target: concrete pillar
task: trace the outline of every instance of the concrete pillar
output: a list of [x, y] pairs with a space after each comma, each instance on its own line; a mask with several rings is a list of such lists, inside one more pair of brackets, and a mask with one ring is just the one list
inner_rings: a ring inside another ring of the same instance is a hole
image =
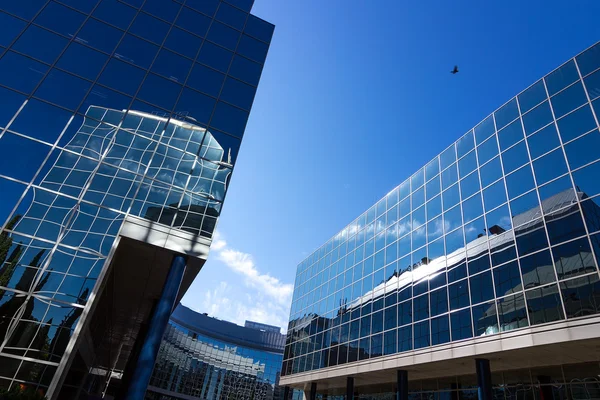
[[399, 400], [408, 400], [408, 375], [406, 370], [398, 370], [397, 373], [397, 390], [396, 399]]
[[147, 387], [149, 383], [163, 335], [176, 302], [177, 296], [184, 274], [186, 266], [186, 257], [177, 254], [173, 259], [159, 300], [150, 319], [148, 330], [141, 348], [140, 352], [127, 392], [125, 400], [144, 400]]
[[317, 388], [317, 384], [316, 382], [312, 382], [311, 385], [311, 387], [309, 395], [309, 400], [316, 400]]
[[346, 400], [354, 400], [354, 378], [352, 377], [347, 377], [346, 394]]
[[478, 400], [492, 400], [493, 395], [492, 388], [491, 372], [490, 368], [490, 364], [489, 360], [485, 359], [475, 359], [476, 366], [478, 389]]
[[289, 400], [289, 396], [290, 390], [289, 386], [285, 386], [284, 389], [283, 399], [285, 400]]

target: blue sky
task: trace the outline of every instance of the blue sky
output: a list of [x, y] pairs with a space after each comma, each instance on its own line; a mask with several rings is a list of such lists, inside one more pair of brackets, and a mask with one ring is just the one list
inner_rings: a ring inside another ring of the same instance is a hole
[[[309, 0], [255, 0], [253, 13], [277, 26], [245, 135], [209, 259], [182, 301], [195, 310], [239, 323], [247, 319], [286, 327], [297, 263], [500, 105], [572, 56], [600, 40], [600, 1], [528, 0], [485, 1]], [[456, 63], [461, 71], [455, 76], [448, 73]]]

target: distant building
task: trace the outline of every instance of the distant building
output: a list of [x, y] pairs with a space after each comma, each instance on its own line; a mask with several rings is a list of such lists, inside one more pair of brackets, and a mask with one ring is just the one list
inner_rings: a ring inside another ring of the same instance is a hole
[[180, 304], [171, 317], [167, 331], [163, 339], [146, 398], [150, 400], [181, 399], [232, 400], [283, 400], [283, 392], [278, 385], [281, 369], [285, 337], [278, 327], [247, 321], [244, 327], [197, 313]]
[[600, 393], [600, 282], [598, 265], [600, 254], [600, 137], [598, 121], [600, 114], [600, 44], [595, 45], [556, 69], [499, 108], [298, 265], [284, 357], [281, 384], [289, 388], [295, 399], [446, 399], [593, 399]]

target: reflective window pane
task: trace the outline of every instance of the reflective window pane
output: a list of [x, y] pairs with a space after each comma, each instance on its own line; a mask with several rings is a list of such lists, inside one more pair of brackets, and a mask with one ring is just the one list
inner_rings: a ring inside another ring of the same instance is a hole
[[[0, 139], [0, 174], [23, 180], [29, 182], [47, 155], [50, 151], [50, 147], [7, 132]], [[22, 152], [15, 152], [14, 149], [22, 148], [27, 149], [28, 157], [23, 157]]]
[[528, 136], [527, 141], [529, 148], [530, 153], [532, 160], [559, 146], [560, 142], [556, 128], [555, 124], [550, 124], [545, 128], [530, 136]]
[[69, 37], [73, 37], [85, 19], [85, 16], [81, 13], [54, 2], [49, 2], [35, 19], [35, 23], [40, 25], [53, 31]]
[[576, 187], [587, 195], [592, 196], [600, 193], [600, 179], [596, 179], [600, 174], [600, 163], [595, 163], [581, 169], [577, 171], [573, 172], [573, 177]]
[[268, 49], [268, 45], [246, 35], [242, 35], [239, 43], [237, 49], [237, 53], [242, 55], [250, 59], [259, 63], [264, 63]]
[[488, 140], [478, 146], [477, 151], [479, 165], [482, 165], [497, 155], [499, 151], [497, 141], [495, 136]]
[[576, 111], [564, 117], [557, 121], [559, 132], [563, 142], [567, 142], [593, 129], [597, 128], [593, 115], [589, 106], [585, 105]]
[[454, 144], [448, 148], [441, 153], [440, 156], [440, 165], [442, 170], [443, 170], [456, 161], [456, 153], [455, 149]]
[[509, 196], [511, 199], [516, 197], [530, 190], [535, 187], [533, 176], [530, 165], [525, 165], [524, 167], [518, 170], [511, 174], [506, 176], [506, 183]]
[[77, 35], [75, 41], [85, 44], [109, 54], [114, 50], [118, 42], [123, 35], [123, 32], [106, 24], [94, 19], [88, 19]]
[[552, 105], [555, 116], [557, 119], [572, 111], [586, 102], [587, 102], [587, 98], [581, 82], [579, 81], [551, 98]]
[[462, 137], [456, 142], [456, 146], [458, 158], [461, 158], [474, 148], [474, 140], [473, 133], [474, 132], [470, 131]]
[[521, 141], [521, 142], [511, 148], [503, 153], [502, 154], [502, 161], [504, 168], [505, 174], [508, 174], [529, 162], [529, 157], [527, 147], [525, 141]]
[[540, 80], [527, 89], [522, 93], [518, 97], [521, 113], [525, 113], [543, 101], [547, 99], [546, 91], [544, 86], [544, 82]]
[[476, 153], [473, 151], [458, 161], [458, 164], [460, 177], [462, 178], [466, 176], [477, 168], [477, 164]]
[[594, 161], [600, 157], [597, 151], [600, 146], [600, 133], [596, 130], [572, 142], [568, 143], [565, 147], [568, 162], [571, 169], [575, 169], [589, 163]]
[[551, 96], [563, 89], [570, 84], [574, 82], [579, 79], [579, 75], [577, 69], [573, 60], [571, 60], [556, 70], [552, 72], [545, 77], [546, 84], [548, 91], [549, 95]]
[[442, 193], [442, 198], [444, 210], [450, 209], [451, 208], [458, 204], [460, 200], [460, 196], [459, 187], [458, 185], [455, 185], [450, 188]]
[[523, 124], [525, 129], [525, 133], [529, 135], [535, 132], [548, 124], [553, 121], [552, 110], [551, 112], [550, 106], [547, 101], [542, 104], [538, 106], [523, 116]]
[[581, 73], [584, 76], [597, 69], [600, 68], [600, 45], [596, 43], [596, 45], [587, 50], [583, 53], [576, 57], [576, 60]]
[[443, 171], [441, 175], [442, 181], [442, 189], [444, 190], [451, 186], [455, 183], [458, 182], [458, 177], [457, 164], [455, 163], [450, 166], [450, 167]]
[[519, 271], [519, 267], [517, 261], [513, 261], [493, 270], [496, 296], [499, 297], [509, 294], [519, 292], [522, 290], [521, 276]]
[[488, 271], [477, 275], [473, 276], [469, 278], [470, 283], [471, 295], [471, 303], [476, 304], [494, 298], [494, 291], [492, 281], [492, 276], [490, 271]]
[[129, 34], [124, 36], [115, 53], [115, 57], [134, 64], [143, 68], [149, 68], [158, 50], [157, 46], [145, 40], [133, 36]]
[[480, 183], [478, 174], [475, 172], [463, 179], [460, 183], [460, 187], [461, 195], [463, 199], [468, 197], [480, 190]]
[[[53, 63], [67, 44], [67, 39], [61, 37], [44, 29], [31, 25], [27, 29], [19, 38], [13, 47], [13, 49], [47, 63]], [[44, 43], [44, 45], [40, 47], [40, 43]]]
[[552, 261], [552, 258], [549, 251], [546, 250], [520, 259], [520, 264], [524, 288], [527, 289], [556, 281], [555, 273]]
[[[161, 45], [166, 36], [170, 26], [166, 23], [148, 14], [142, 12], [138, 14], [130, 28], [130, 32], [156, 44]], [[168, 3], [177, 4], [173, 2], [165, 2]]]
[[473, 336], [471, 314], [470, 309], [466, 309], [450, 314], [452, 331], [451, 332], [452, 341], [455, 341], [470, 338]]
[[529, 326], [525, 301], [523, 294], [519, 294], [519, 295], [507, 297], [497, 301], [498, 314], [500, 322], [500, 331], [507, 331]]
[[510, 147], [524, 138], [524, 136], [521, 122], [520, 118], [498, 132], [498, 138], [500, 146], [500, 150], [503, 151]]
[[145, 71], [129, 64], [113, 58], [109, 62], [99, 78], [98, 82], [111, 88], [130, 95], [134, 95], [137, 91], [145, 75]]
[[519, 112], [517, 104], [516, 99], [511, 99], [511, 100], [495, 112], [494, 117], [495, 115], [496, 128], [499, 130], [503, 128], [519, 116]]
[[474, 331], [475, 336], [480, 336], [492, 334], [499, 332], [498, 327], [496, 306], [495, 302], [491, 302], [472, 307], [472, 315], [474, 327]]
[[108, 58], [106, 55], [75, 42], [72, 42], [55, 65], [60, 68], [77, 75], [94, 81]]
[[559, 279], [565, 279], [593, 272], [597, 272], [597, 268], [591, 250], [589, 243], [587, 238], [582, 238], [553, 248], [552, 251], [557, 274]]
[[483, 208], [482, 204], [481, 193], [478, 193], [462, 203], [463, 215], [464, 221], [465, 223], [469, 222], [483, 214]]
[[116, 26], [124, 30], [127, 28], [133, 19], [136, 13], [135, 9], [127, 5], [116, 0], [102, 0], [94, 12], [93, 16], [103, 21]]
[[218, 46], [211, 43], [205, 42], [202, 47], [198, 56], [197, 61], [223, 72], [227, 72], [227, 70], [230, 64], [233, 53], [223, 48]]
[[482, 187], [486, 187], [500, 178], [503, 175], [500, 159], [498, 156], [480, 168], [480, 175], [481, 183]]
[[91, 85], [89, 82], [82, 79], [61, 71], [54, 69], [50, 72], [36, 91], [33, 96], [46, 100], [55, 104], [72, 110], [76, 110], [83, 99], [86, 95]]
[[48, 68], [43, 64], [28, 58], [9, 51], [0, 58], [0, 84], [26, 93], [30, 93], [42, 79]]
[[538, 185], [541, 185], [567, 172], [567, 168], [563, 153], [561, 149], [558, 149], [533, 162], [533, 167]]
[[487, 188], [483, 191], [483, 196], [485, 208], [487, 210], [491, 210], [497, 207], [507, 201], [505, 187], [502, 179], [491, 186]]
[[600, 305], [597, 300], [600, 294], [600, 282], [597, 275], [593, 275], [575, 279], [560, 283], [560, 288], [567, 316], [567, 318], [574, 318], [593, 314], [597, 314], [600, 310]]
[[585, 85], [588, 93], [591, 100], [593, 100], [600, 97], [600, 71], [597, 71], [584, 79]]
[[558, 289], [556, 284], [548, 286], [526, 292], [526, 297], [528, 308], [529, 317], [532, 325], [544, 323], [564, 319], [564, 315]]
[[477, 144], [481, 143], [495, 133], [494, 121], [493, 116], [490, 116], [474, 128], [475, 137]]

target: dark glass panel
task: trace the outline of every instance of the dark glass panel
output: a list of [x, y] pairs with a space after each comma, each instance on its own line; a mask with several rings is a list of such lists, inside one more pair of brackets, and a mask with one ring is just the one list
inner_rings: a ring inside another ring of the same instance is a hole
[[[600, 97], [600, 71], [597, 71], [584, 79], [586, 89], [591, 100], [593, 100]], [[598, 112], [595, 113], [598, 115]]]
[[475, 333], [475, 336], [480, 336], [498, 333], [498, 326], [496, 306], [495, 302], [490, 302], [472, 307], [472, 314]]
[[414, 348], [417, 349], [426, 347], [430, 346], [430, 333], [429, 320], [427, 320], [422, 322], [414, 324]]
[[491, 272], [489, 271], [483, 273], [469, 278], [471, 291], [471, 303], [475, 304], [494, 298], [494, 288], [493, 288]]
[[208, 32], [207, 37], [210, 41], [226, 48], [233, 51], [235, 50], [241, 33], [240, 32], [221, 23], [215, 21], [211, 25]]
[[565, 319], [561, 303], [558, 289], [556, 284], [554, 284], [526, 292], [527, 306], [531, 323], [533, 325]]
[[547, 101], [532, 110], [522, 117], [526, 135], [532, 134], [541, 128], [553, 121], [552, 112], [550, 106]]
[[560, 283], [560, 287], [565, 309], [567, 314], [567, 318], [574, 318], [589, 315], [598, 314], [600, 311], [600, 282], [597, 275], [594, 274]]
[[0, 97], [2, 100], [2, 107], [0, 107], [0, 130], [1, 132], [1, 127], [5, 127], [12, 118], [17, 110], [22, 106], [24, 101], [25, 101], [26, 97], [12, 90], [6, 88], [0, 87]]
[[533, 162], [533, 167], [538, 185], [542, 185], [547, 182], [567, 172], [567, 167], [562, 149], [558, 149]]
[[49, 2], [39, 15], [34, 20], [35, 23], [49, 29], [68, 37], [73, 37], [85, 19], [84, 15], [80, 13], [55, 2]]
[[[181, 90], [181, 86], [176, 83], [153, 74], [148, 74], [138, 94], [139, 98], [149, 102], [166, 110], [171, 110], [175, 104], [175, 102]], [[184, 110], [176, 110], [180, 112]]]
[[183, 30], [176, 27], [173, 27], [169, 33], [165, 42], [165, 47], [178, 53], [193, 59], [197, 56], [199, 50], [202, 43], [202, 39]]
[[523, 294], [513, 296], [509, 296], [497, 301], [497, 306], [500, 323], [500, 331], [507, 331], [528, 326], [527, 312]]
[[83, 99], [86, 95], [91, 85], [89, 82], [53, 68], [33, 95], [37, 97], [48, 101], [58, 105], [72, 110], [76, 110]]
[[597, 129], [578, 139], [565, 145], [565, 150], [570, 168], [575, 169], [589, 163], [597, 160], [600, 156], [596, 150], [600, 147], [600, 134]]
[[575, 205], [556, 212], [545, 217], [551, 246], [586, 234], [581, 215], [577, 206]]
[[457, 182], [458, 182], [458, 177], [457, 164], [455, 163], [441, 173], [442, 183], [442, 189], [444, 190], [451, 186]]
[[398, 330], [398, 352], [402, 352], [414, 349], [413, 348], [412, 331], [412, 326], [410, 325], [405, 327]]
[[521, 142], [508, 150], [502, 154], [502, 160], [505, 174], [508, 174], [513, 171], [517, 169], [523, 165], [529, 162], [529, 157], [525, 141], [521, 141]]
[[463, 340], [461, 339], [471, 338], [473, 335], [473, 331], [471, 315], [471, 309], [465, 309], [460, 311], [450, 314], [452, 330], [452, 341]]
[[60, 68], [80, 76], [91, 80], [95, 80], [108, 58], [106, 55], [75, 42], [72, 42], [55, 65]]
[[511, 99], [511, 100], [495, 112], [495, 120], [497, 129], [501, 129], [507, 125], [512, 121], [519, 116], [519, 112], [517, 104], [516, 99]]
[[581, 82], [578, 82], [551, 98], [552, 106], [554, 114], [557, 119], [574, 110], [578, 107], [587, 102], [587, 97]]
[[133, 36], [127, 33], [123, 38], [114, 54], [115, 57], [122, 60], [127, 61], [143, 68], [149, 68], [158, 51], [158, 47], [155, 45], [145, 40]]
[[26, 93], [30, 93], [42, 79], [48, 69], [45, 65], [29, 58], [9, 51], [0, 58], [0, 84]]
[[[181, 7], [179, 3], [174, 1], [154, 0], [145, 0], [144, 4], [142, 9], [147, 12], [162, 19], [166, 20], [172, 23], [175, 19], [178, 14]], [[184, 13], [188, 10], [183, 10]]]
[[30, 20], [39, 12], [46, 2], [46, 0], [31, 0], [27, 1], [12, 1], [6, 2], [2, 4], [2, 9], [10, 13], [18, 16], [25, 19]]
[[180, 27], [192, 33], [201, 37], [205, 37], [211, 22], [211, 19], [201, 14], [186, 8], [179, 15], [177, 19], [175, 24]]
[[467, 154], [469, 152], [474, 148], [474, 138], [472, 130], [459, 139], [456, 143], [457, 154], [458, 158], [460, 158]]
[[553, 248], [552, 251], [557, 274], [559, 279], [565, 279], [593, 272], [597, 272], [597, 268], [595, 264], [593, 255], [587, 238], [582, 238]]
[[431, 292], [430, 295], [431, 312], [431, 316], [436, 316], [448, 312], [448, 297], [447, 288], [445, 287]]
[[151, 70], [170, 80], [178, 83], [183, 84], [187, 78], [192, 65], [192, 61], [176, 54], [168, 50], [162, 49], [155, 60]]
[[[129, 32], [148, 40], [156, 44], [161, 45], [166, 37], [170, 26], [166, 23], [148, 14], [142, 12], [137, 15], [129, 30]], [[173, 2], [164, 2], [168, 4]]]
[[431, 333], [432, 335], [431, 344], [434, 345], [446, 343], [450, 341], [449, 317], [448, 315], [444, 315], [439, 317], [431, 319]]
[[231, 78], [227, 78], [223, 87], [220, 98], [225, 101], [232, 104], [250, 111], [256, 90], [256, 88]]
[[233, 53], [223, 48], [218, 46], [211, 43], [205, 42], [202, 47], [198, 56], [197, 61], [223, 72], [227, 72], [232, 59]]
[[463, 262], [455, 268], [452, 269], [448, 271], [448, 282], [451, 283], [455, 282], [467, 276], [467, 273], [466, 264]]
[[398, 304], [398, 325], [401, 326], [411, 323], [413, 321], [412, 314], [413, 314], [412, 307], [412, 300], [410, 300], [405, 302], [401, 303]]
[[521, 228], [516, 230], [516, 239], [517, 246], [520, 255], [525, 255], [542, 249], [548, 246], [545, 229], [543, 228], [541, 219], [539, 219], [529, 223]]
[[597, 126], [590, 107], [586, 105], [557, 121], [559, 132], [562, 139], [563, 143], [567, 142], [585, 133], [597, 128]]
[[520, 259], [520, 264], [523, 280], [523, 284], [526, 290], [527, 289], [537, 286], [543, 285], [547, 283], [555, 282], [556, 278], [551, 256], [549, 251], [547, 250]]
[[217, 20], [237, 29], [240, 30], [244, 29], [244, 25], [246, 24], [246, 19], [248, 14], [236, 8], [232, 7], [225, 3], [221, 3], [216, 15]]
[[370, 350], [371, 354], [371, 358], [376, 357], [383, 355], [383, 336], [381, 333], [374, 335], [371, 338], [371, 346]]
[[500, 297], [509, 294], [518, 292], [522, 290], [521, 276], [519, 271], [519, 267], [517, 261], [513, 261], [493, 270], [495, 287], [496, 297]]
[[469, 295], [468, 284], [467, 280], [463, 280], [448, 286], [449, 293], [450, 309], [453, 310], [459, 309], [465, 307], [469, 305]]
[[111, 88], [130, 95], [134, 95], [137, 91], [146, 73], [141, 69], [113, 58], [109, 62], [98, 80], [98, 82]]
[[[67, 44], [68, 40], [53, 33], [33, 25], [30, 25], [27, 29], [19, 38], [12, 48], [18, 52], [26, 54], [43, 62], [51, 64], [55, 61]], [[45, 44], [42, 46], [39, 44], [41, 43]]]
[[545, 128], [541, 130], [533, 135], [528, 137], [527, 140], [529, 147], [530, 154], [532, 159], [534, 159], [544, 154], [560, 145], [560, 141], [558, 137], [558, 133], [554, 124], [550, 124]]
[[389, 330], [391, 331], [386, 331], [383, 336], [383, 354], [387, 355], [394, 354], [397, 352], [397, 339], [398, 331], [396, 330]]
[[[0, 174], [23, 180], [29, 182], [47, 155], [50, 151], [50, 147], [6, 132], [0, 139]], [[20, 151], [15, 150], [20, 148]]]
[[515, 144], [524, 138], [524, 136], [521, 122], [520, 118], [498, 132], [498, 138], [500, 146], [500, 150], [503, 151]]
[[133, 19], [136, 13], [135, 9], [117, 0], [103, 0], [94, 11], [93, 16], [103, 21], [116, 26], [124, 30], [126, 30]]
[[579, 75], [577, 69], [573, 60], [571, 60], [565, 64], [549, 74], [544, 78], [546, 82], [547, 89], [550, 96], [551, 96], [563, 89], [570, 84], [574, 82], [579, 79]]
[[267, 53], [268, 49], [268, 45], [246, 35], [242, 35], [239, 43], [237, 49], [237, 53], [257, 62], [264, 63]]
[[547, 96], [543, 80], [540, 80], [527, 89], [522, 93], [518, 97], [520, 108], [521, 113], [525, 113], [534, 107], [538, 104], [547, 99]]
[[600, 44], [596, 44], [575, 58], [577, 62], [580, 72], [584, 76], [597, 69], [600, 68]]
[[16, 132], [36, 138], [53, 144], [67, 124], [71, 116], [71, 113], [59, 108], [38, 100], [32, 99], [27, 104], [21, 111], [10, 128]]
[[91, 46], [96, 49], [111, 54], [115, 48], [123, 35], [123, 32], [106, 24], [94, 19], [88, 19], [77, 35], [74, 41]]
[[474, 129], [475, 137], [477, 144], [481, 143], [495, 133], [494, 120], [492, 115], [488, 117], [478, 125]]
[[475, 172], [460, 181], [460, 187], [461, 195], [462, 199], [469, 197], [475, 193], [480, 190], [480, 183], [478, 174]]

